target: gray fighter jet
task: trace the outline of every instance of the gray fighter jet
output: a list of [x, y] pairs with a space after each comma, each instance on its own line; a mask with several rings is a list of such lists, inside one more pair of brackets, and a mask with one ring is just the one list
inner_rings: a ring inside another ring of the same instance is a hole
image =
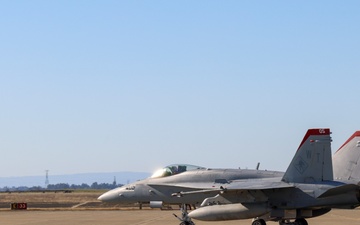
[[[132, 183], [109, 191], [100, 196], [98, 199], [105, 202], [126, 203], [141, 202], [150, 202], [150, 205], [154, 207], [160, 207], [164, 204], [180, 204], [199, 205], [204, 199], [213, 195], [214, 194], [206, 192], [209, 190], [220, 190], [223, 185], [239, 179], [256, 179], [274, 177], [282, 177], [284, 173], [275, 171], [232, 169], [209, 169], [197, 166], [185, 164], [176, 164], [165, 167], [156, 172], [149, 178]], [[187, 195], [181, 196], [182, 192], [199, 191], [194, 195]]]
[[253, 225], [262, 224], [269, 220], [278, 221], [283, 224], [288, 223], [294, 218], [296, 224], [307, 224], [305, 218], [321, 215], [330, 211], [332, 207], [354, 207], [359, 204], [358, 197], [359, 187], [351, 182], [333, 182], [330, 142], [330, 129], [311, 129], [306, 134], [294, 158], [285, 174], [280, 172], [251, 170], [213, 170], [200, 167], [193, 167], [186, 165], [175, 165], [164, 168], [161, 172], [156, 174], [151, 178], [128, 185], [108, 192], [98, 198], [103, 201], [130, 202], [149, 202], [153, 206], [160, 206], [165, 203], [197, 204], [201, 202], [202, 207], [191, 212], [188, 216], [185, 208], [183, 206], [182, 224], [194, 224], [189, 217], [197, 219], [210, 221], [254, 218]]
[[[185, 164], [173, 164], [157, 171], [149, 178], [132, 183], [109, 191], [100, 196], [98, 199], [105, 202], [122, 203], [150, 203], [150, 208], [161, 208], [166, 204], [172, 204], [181, 205], [182, 216], [179, 217], [174, 214], [181, 222], [181, 224], [194, 224], [188, 216], [187, 210], [189, 205], [199, 206], [205, 198], [213, 197], [214, 193], [207, 191], [209, 190], [220, 191], [222, 186], [235, 180], [246, 179], [255, 179], [275, 177], [281, 178], [284, 173], [275, 171], [235, 169], [208, 169], [203, 167]], [[186, 192], [191, 192], [191, 195], [181, 195]]]

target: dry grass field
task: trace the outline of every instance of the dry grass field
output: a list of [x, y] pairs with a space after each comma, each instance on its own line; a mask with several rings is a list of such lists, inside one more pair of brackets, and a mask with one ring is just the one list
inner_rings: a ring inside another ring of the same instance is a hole
[[28, 203], [28, 210], [73, 210], [96, 209], [115, 209], [123, 207], [132, 207], [137, 208], [138, 206], [134, 204], [126, 205], [119, 205], [103, 203], [97, 200], [100, 195], [106, 191], [75, 191], [70, 193], [58, 192], [12, 192], [10, 193], [6, 192], [0, 193], [0, 210], [6, 210], [10, 209], [10, 203]]

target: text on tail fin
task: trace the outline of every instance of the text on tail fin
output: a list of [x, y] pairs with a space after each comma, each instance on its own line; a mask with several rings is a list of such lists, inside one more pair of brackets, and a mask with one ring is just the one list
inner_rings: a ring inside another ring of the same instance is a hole
[[309, 129], [303, 139], [298, 148], [298, 151], [305, 142], [311, 135], [330, 135], [331, 133], [330, 134], [330, 129], [327, 128], [323, 129], [325, 128], [321, 128], [317, 129]]

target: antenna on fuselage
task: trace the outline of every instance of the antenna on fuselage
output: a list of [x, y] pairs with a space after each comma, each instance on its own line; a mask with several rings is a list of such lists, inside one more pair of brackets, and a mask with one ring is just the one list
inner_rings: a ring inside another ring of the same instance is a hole
[[259, 170], [260, 162], [258, 162], [256, 168], [256, 170]]

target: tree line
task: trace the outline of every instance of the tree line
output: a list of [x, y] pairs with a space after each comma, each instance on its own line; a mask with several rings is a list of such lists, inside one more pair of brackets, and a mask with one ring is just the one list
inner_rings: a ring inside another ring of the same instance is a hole
[[72, 189], [112, 189], [123, 186], [122, 184], [111, 183], [99, 183], [95, 182], [90, 185], [84, 183], [80, 185], [79, 185], [72, 184], [70, 185], [66, 183], [53, 184], [49, 184], [47, 187], [48, 190], [53, 190]]
[[7, 186], [0, 188], [0, 192], [17, 191], [31, 191], [52, 190], [77, 190], [81, 189], [82, 190], [88, 190], [95, 189], [93, 190], [104, 189], [112, 189], [123, 186], [123, 184], [116, 184], [115, 182], [111, 183], [99, 183], [95, 182], [90, 185], [85, 183], [78, 185], [74, 184], [62, 183], [54, 184], [50, 184], [45, 188], [40, 186], [26, 187], [28, 186], [12, 187], [7, 187]]

